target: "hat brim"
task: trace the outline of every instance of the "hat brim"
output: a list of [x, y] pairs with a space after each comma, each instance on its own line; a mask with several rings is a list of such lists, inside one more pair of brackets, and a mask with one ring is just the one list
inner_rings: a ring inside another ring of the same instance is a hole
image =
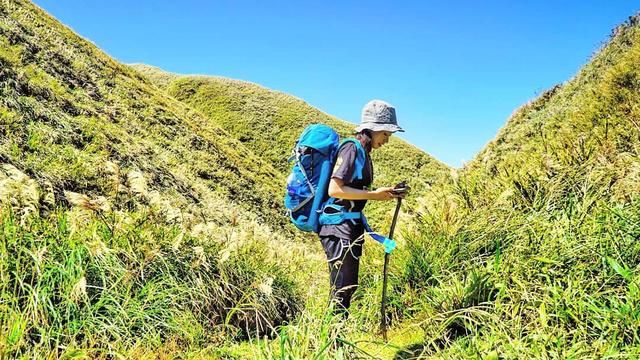
[[391, 124], [366, 123], [364, 124], [360, 124], [355, 130], [355, 132], [360, 132], [363, 130], [367, 129], [373, 131], [378, 131], [401, 132], [405, 132], [405, 130], [397, 125]]

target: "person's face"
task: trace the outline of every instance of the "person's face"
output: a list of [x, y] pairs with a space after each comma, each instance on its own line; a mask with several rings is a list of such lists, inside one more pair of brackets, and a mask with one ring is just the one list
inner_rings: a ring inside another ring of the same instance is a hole
[[372, 149], [377, 149], [384, 145], [388, 142], [390, 137], [393, 133], [389, 131], [372, 131], [372, 139], [371, 146], [372, 144]]

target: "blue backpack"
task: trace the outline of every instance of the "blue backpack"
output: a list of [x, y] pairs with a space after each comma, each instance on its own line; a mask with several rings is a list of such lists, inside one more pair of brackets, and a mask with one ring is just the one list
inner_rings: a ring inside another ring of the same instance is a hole
[[339, 136], [331, 127], [321, 124], [313, 124], [305, 128], [294, 146], [293, 153], [289, 161], [295, 161], [290, 174], [287, 179], [286, 192], [284, 201], [292, 223], [302, 231], [319, 232], [319, 225], [339, 224], [346, 220], [361, 219], [366, 231], [377, 241], [384, 244], [389, 253], [393, 248], [389, 249], [392, 241], [385, 237], [372, 231], [367, 222], [363, 212], [348, 212], [340, 206], [333, 203], [334, 199], [329, 197], [327, 193], [328, 186], [338, 152], [341, 146], [348, 142], [353, 142], [356, 146], [358, 152], [355, 164], [354, 179], [362, 178], [362, 173], [366, 159], [365, 150], [358, 140], [351, 138], [339, 142]]

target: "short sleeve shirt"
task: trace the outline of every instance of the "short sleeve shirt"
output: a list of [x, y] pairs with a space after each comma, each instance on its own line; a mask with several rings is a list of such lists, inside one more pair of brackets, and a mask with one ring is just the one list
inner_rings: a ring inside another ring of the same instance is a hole
[[[363, 170], [363, 178], [352, 181], [355, 170], [355, 162], [357, 154], [357, 149], [354, 143], [348, 142], [340, 148], [332, 176], [332, 178], [343, 180], [345, 185], [357, 189], [368, 189], [372, 183], [373, 177], [373, 166], [369, 155], [367, 153]], [[360, 220], [347, 220], [341, 224], [335, 225], [321, 225], [319, 233], [320, 236], [327, 236], [332, 235], [344, 239], [353, 239], [360, 236], [365, 231]], [[367, 200], [354, 200], [336, 199], [335, 203], [342, 206], [349, 212], [358, 212], [363, 210], [366, 204]]]

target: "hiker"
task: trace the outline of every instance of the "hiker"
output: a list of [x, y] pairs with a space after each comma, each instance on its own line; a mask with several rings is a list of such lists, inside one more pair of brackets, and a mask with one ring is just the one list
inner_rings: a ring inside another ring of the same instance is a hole
[[[344, 143], [339, 150], [338, 155], [328, 187], [328, 195], [332, 198], [330, 202], [342, 206], [349, 212], [362, 212], [367, 200], [393, 200], [405, 195], [394, 193], [394, 187], [386, 187], [370, 190], [370, 186], [373, 180], [373, 166], [370, 156], [370, 152], [383, 146], [389, 141], [389, 137], [396, 131], [405, 131], [397, 123], [395, 109], [392, 105], [380, 100], [372, 100], [364, 106], [362, 112], [361, 123], [356, 129], [355, 139], [361, 144], [365, 151], [359, 153], [364, 154], [365, 159], [358, 159], [358, 150], [356, 144], [352, 142]], [[353, 294], [358, 284], [359, 259], [362, 253], [365, 228], [361, 219], [349, 219], [339, 224], [329, 225], [320, 225], [318, 234], [328, 260], [330, 273], [331, 299], [335, 304], [337, 313], [342, 313], [346, 319]], [[362, 161], [364, 165], [362, 169], [362, 178], [351, 181], [357, 161]]]

